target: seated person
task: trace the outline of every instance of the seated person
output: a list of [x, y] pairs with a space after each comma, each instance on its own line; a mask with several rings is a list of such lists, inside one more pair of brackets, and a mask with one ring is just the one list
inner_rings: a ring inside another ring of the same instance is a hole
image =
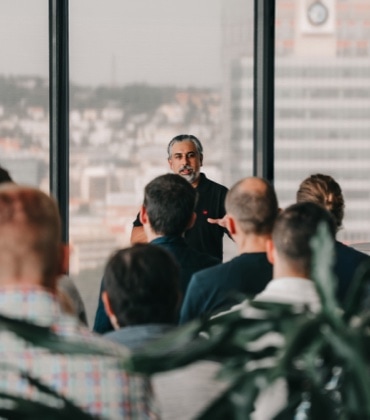
[[[180, 295], [178, 266], [171, 254], [161, 247], [150, 244], [138, 244], [130, 248], [117, 251], [109, 260], [104, 273], [104, 282], [105, 290], [102, 296], [107, 313], [116, 330], [103, 335], [107, 339], [122, 344], [134, 351], [149, 345], [154, 340], [162, 337], [176, 327], [177, 313]], [[201, 361], [180, 369], [156, 375], [152, 379], [155, 393], [160, 405], [162, 420], [183, 420], [193, 418], [214, 398], [224, 389], [225, 384], [213, 379], [219, 367], [218, 363], [207, 361]]]
[[[344, 199], [340, 185], [331, 176], [322, 174], [315, 174], [307, 178], [301, 183], [297, 192], [297, 202], [313, 202], [322, 206], [328, 210], [332, 216], [338, 233], [342, 225], [344, 214]], [[357, 269], [365, 260], [369, 259], [368, 255], [361, 252], [336, 240], [335, 245], [336, 258], [334, 267], [334, 271], [338, 279], [337, 292], [338, 302], [343, 303], [347, 295], [349, 287]]]
[[130, 248], [119, 250], [109, 259], [104, 272], [104, 290], [102, 297], [106, 312], [115, 330], [104, 335], [106, 339], [120, 343], [133, 350], [162, 335], [176, 325], [178, 307], [180, 298], [179, 279], [179, 271], [178, 266], [173, 257], [161, 247], [150, 244], [137, 244]]
[[273, 229], [272, 238], [268, 243], [267, 250], [268, 257], [273, 266], [273, 278], [262, 292], [255, 297], [255, 301], [269, 301], [287, 303], [299, 303], [306, 304], [316, 311], [320, 306], [320, 300], [314, 283], [311, 278], [313, 252], [309, 243], [316, 233], [320, 223], [326, 223], [333, 241], [335, 236], [335, 227], [329, 212], [317, 204], [308, 202], [302, 202], [288, 207], [279, 214]]
[[263, 290], [272, 277], [272, 267], [267, 259], [266, 250], [266, 243], [270, 238], [274, 222], [278, 212], [278, 203], [274, 189], [266, 180], [256, 177], [252, 177], [239, 180], [228, 192], [226, 198], [226, 223], [228, 230], [238, 249], [239, 255], [228, 262], [211, 267], [198, 272], [193, 275], [186, 293], [181, 310], [180, 323], [184, 323], [202, 315], [207, 315], [229, 308], [237, 302], [236, 294], [253, 296]]
[[[184, 296], [192, 274], [202, 269], [218, 264], [220, 260], [190, 247], [184, 238], [184, 232], [192, 226], [196, 218], [194, 210], [197, 197], [196, 191], [189, 182], [179, 175], [173, 174], [165, 174], [154, 179], [146, 185], [144, 193], [144, 201], [140, 211], [140, 217], [147, 237], [150, 243], [162, 247], [172, 254], [179, 265], [180, 271], [180, 288], [182, 296]], [[94, 325], [94, 332], [105, 333], [113, 329], [106, 314], [100, 297]]]
[[[254, 301], [304, 305], [314, 312], [318, 311], [322, 305], [311, 275], [312, 267], [312, 258], [313, 252], [310, 245], [310, 241], [316, 233], [319, 224], [323, 223], [327, 225], [330, 237], [334, 242], [335, 226], [329, 213], [322, 207], [314, 203], [302, 202], [288, 207], [280, 213], [276, 220], [272, 234], [272, 240], [268, 241], [267, 248], [268, 257], [273, 265], [273, 277], [264, 290], [255, 297]], [[286, 404], [287, 390], [284, 381], [275, 381], [272, 386], [264, 390], [257, 401], [253, 419], [273, 419]], [[274, 333], [269, 337], [268, 335], [259, 341], [259, 345], [266, 345], [270, 339], [274, 340]], [[287, 385], [293, 387], [297, 385], [290, 379]]]
[[[74, 283], [71, 278], [65, 274], [59, 278], [57, 288], [62, 301], [65, 307], [70, 313], [74, 313], [84, 325], [88, 325], [85, 307], [84, 303], [78, 289]], [[14, 183], [12, 178], [7, 170], [1, 167], [0, 168], [0, 184], [9, 182]], [[65, 261], [63, 261], [63, 273], [68, 273], [69, 256], [67, 253], [67, 249], [66, 247], [65, 257]]]
[[[128, 350], [95, 336], [80, 324], [75, 316], [70, 316], [63, 312], [57, 297], [57, 285], [58, 279], [63, 270], [64, 248], [61, 242], [61, 222], [56, 202], [49, 196], [37, 189], [8, 183], [0, 186], [0, 315], [48, 328], [68, 347], [68, 341], [78, 341], [86, 349], [86, 353], [60, 353], [47, 349], [47, 343], [34, 344], [20, 337], [18, 331], [0, 329], [0, 355], [3, 366], [0, 382], [0, 404], [2, 408], [9, 407], [9, 400], [3, 396], [8, 393], [24, 397], [29, 401], [49, 403], [50, 396], [39, 387], [36, 382], [27, 380], [27, 375], [40, 382], [71, 402], [82, 410], [97, 417], [111, 419], [134, 418], [158, 418], [149, 381], [145, 377], [127, 374], [121, 367], [122, 359], [127, 356]], [[89, 354], [89, 348], [95, 348], [106, 353], [103, 355]], [[51, 403], [55, 408], [55, 402], [53, 398]]]

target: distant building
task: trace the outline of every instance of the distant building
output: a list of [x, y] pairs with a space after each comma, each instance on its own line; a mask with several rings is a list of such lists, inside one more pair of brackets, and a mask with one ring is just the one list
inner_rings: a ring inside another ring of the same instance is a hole
[[71, 247], [70, 262], [70, 273], [77, 276], [81, 271], [99, 268], [104, 266], [111, 252], [119, 247], [116, 235], [110, 231], [103, 218], [89, 215], [79, 214], [74, 214], [70, 224], [70, 243]]
[[[346, 204], [346, 211], [342, 239], [350, 242], [370, 241], [370, 2], [366, 0], [283, 0], [277, 0], [276, 7], [275, 120], [275, 182], [281, 206], [286, 206], [295, 200], [295, 193], [301, 180], [312, 173], [321, 172], [331, 174], [343, 187]], [[249, 39], [246, 32], [253, 26], [253, 0], [246, 0], [228, 0], [223, 19], [223, 35], [225, 51], [224, 92], [227, 109], [225, 125], [227, 133], [229, 161], [225, 168], [232, 182], [252, 173], [253, 101], [253, 39]], [[245, 10], [244, 14], [231, 15], [231, 9]]]

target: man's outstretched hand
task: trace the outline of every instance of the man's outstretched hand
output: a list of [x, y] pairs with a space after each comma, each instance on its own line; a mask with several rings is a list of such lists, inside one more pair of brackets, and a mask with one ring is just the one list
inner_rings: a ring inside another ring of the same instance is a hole
[[223, 218], [219, 219], [208, 218], [207, 221], [209, 223], [213, 224], [217, 224], [221, 227], [226, 229], [226, 218], [227, 220], [226, 214]]

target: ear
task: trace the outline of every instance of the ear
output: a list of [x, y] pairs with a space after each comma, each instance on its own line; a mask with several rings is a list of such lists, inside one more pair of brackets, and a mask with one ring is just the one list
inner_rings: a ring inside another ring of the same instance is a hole
[[168, 163], [171, 170], [173, 171], [173, 167], [172, 160], [171, 158], [168, 158]]
[[186, 228], [186, 230], [190, 229], [194, 226], [197, 216], [195, 212], [193, 212], [190, 220]]
[[267, 258], [270, 263], [273, 264], [275, 263], [275, 254], [276, 250], [273, 242], [272, 239], [267, 239], [266, 244], [266, 248]]
[[145, 207], [143, 206], [141, 206], [139, 215], [140, 221], [143, 225], [148, 223], [148, 215]]
[[199, 158], [200, 162], [200, 165], [202, 168], [203, 164], [203, 154], [200, 154]]
[[115, 330], [121, 329], [120, 328], [117, 318], [116, 317], [112, 310], [108, 295], [106, 291], [103, 291], [102, 294], [102, 299], [104, 306], [105, 311], [111, 323]]
[[236, 233], [236, 224], [234, 218], [231, 216], [227, 215], [225, 216], [226, 228], [230, 234], [231, 235], [235, 235]]

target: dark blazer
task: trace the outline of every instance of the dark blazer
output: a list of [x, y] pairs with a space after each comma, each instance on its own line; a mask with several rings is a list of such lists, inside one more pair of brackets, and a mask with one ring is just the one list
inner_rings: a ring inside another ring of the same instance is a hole
[[183, 302], [180, 315], [180, 323], [184, 323], [200, 316], [205, 315], [209, 315], [218, 311], [225, 310], [240, 302], [240, 297], [235, 295], [244, 295], [252, 297], [263, 290], [272, 277], [272, 266], [267, 259], [266, 253], [244, 253], [225, 263], [195, 273], [192, 277]]
[[334, 268], [335, 275], [337, 276], [338, 282], [336, 294], [338, 301], [342, 305], [346, 297], [352, 280], [358, 267], [366, 260], [370, 258], [368, 255], [357, 250], [336, 240], [335, 245], [336, 258]]

